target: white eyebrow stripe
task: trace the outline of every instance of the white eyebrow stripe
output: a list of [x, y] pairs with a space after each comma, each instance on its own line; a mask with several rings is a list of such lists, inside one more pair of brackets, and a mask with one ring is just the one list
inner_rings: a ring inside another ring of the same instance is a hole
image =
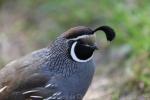
[[29, 97], [36, 98], [44, 98], [41, 96], [31, 96]]
[[88, 37], [92, 35], [95, 35], [93, 34], [89, 35], [82, 35], [75, 38], [69, 39], [70, 40], [77, 40], [83, 38]]
[[27, 91], [22, 93], [22, 94], [26, 94], [34, 92], [37, 92], [39, 90], [30, 90], [32, 91]]
[[0, 89], [0, 93], [4, 91], [8, 86], [4, 86], [4, 87]]

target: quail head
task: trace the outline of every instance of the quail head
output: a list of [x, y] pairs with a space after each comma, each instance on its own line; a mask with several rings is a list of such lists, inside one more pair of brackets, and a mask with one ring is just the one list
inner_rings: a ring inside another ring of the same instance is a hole
[[92, 59], [93, 53], [97, 48], [95, 42], [95, 32], [99, 30], [104, 31], [106, 35], [106, 37], [108, 41], [112, 41], [115, 37], [115, 33], [111, 27], [105, 26], [98, 27], [97, 29], [93, 30], [87, 27], [82, 26], [78, 26], [70, 29], [59, 36], [52, 44], [45, 48], [38, 50], [19, 59], [11, 62], [4, 67], [0, 70], [0, 100], [82, 100], [88, 88], [91, 83], [95, 69], [95, 66]]

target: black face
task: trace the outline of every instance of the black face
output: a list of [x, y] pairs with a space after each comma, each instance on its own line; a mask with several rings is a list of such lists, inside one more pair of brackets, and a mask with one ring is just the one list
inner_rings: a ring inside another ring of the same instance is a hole
[[72, 59], [78, 62], [85, 62], [91, 60], [94, 50], [95, 52], [96, 47], [94, 43], [88, 42], [84, 40], [84, 38], [76, 40], [71, 40], [69, 41], [70, 45], [70, 47], [68, 48], [70, 48], [69, 52], [70, 54]]
[[80, 40], [78, 40], [76, 45], [75, 48], [75, 53], [77, 57], [81, 60], [86, 60], [92, 56], [94, 51], [96, 48], [93, 44], [93, 46], [87, 45]]

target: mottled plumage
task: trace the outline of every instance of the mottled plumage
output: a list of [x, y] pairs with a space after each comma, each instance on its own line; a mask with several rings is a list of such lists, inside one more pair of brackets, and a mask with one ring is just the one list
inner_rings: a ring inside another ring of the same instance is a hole
[[[60, 36], [49, 46], [40, 50], [36, 51], [10, 63], [0, 70], [0, 100], [82, 100], [92, 80], [93, 74], [94, 74], [95, 66], [92, 59], [87, 60], [89, 61], [83, 62], [78, 62], [73, 59], [71, 54], [70, 53], [71, 48], [74, 42], [76, 41], [79, 45], [76, 52], [81, 50], [81, 52], [79, 53], [74, 53], [80, 56], [83, 54], [82, 49], [83, 49], [88, 52], [84, 54], [87, 55], [89, 50], [92, 50], [90, 54], [91, 55], [94, 51], [93, 47], [94, 43], [92, 44], [88, 44], [88, 40], [85, 40], [84, 39], [84, 37], [76, 40], [70, 40], [84, 35], [94, 34], [92, 30], [86, 27], [76, 27], [64, 33]], [[83, 40], [85, 41], [83, 43], [82, 40]]]

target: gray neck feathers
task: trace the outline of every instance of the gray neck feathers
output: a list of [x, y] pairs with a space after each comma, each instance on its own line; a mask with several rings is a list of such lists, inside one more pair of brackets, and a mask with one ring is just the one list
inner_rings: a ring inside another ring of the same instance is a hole
[[77, 69], [78, 65], [77, 67], [77, 62], [73, 61], [70, 56], [69, 51], [69, 44], [68, 44], [66, 39], [62, 38], [57, 38], [52, 44], [52, 45], [48, 47], [49, 53], [48, 60], [47, 62], [49, 67], [48, 67], [50, 71], [54, 71], [55, 73], [59, 73], [65, 75], [63, 76], [68, 76], [73, 73], [77, 71], [78, 67]]
[[52, 71], [56, 73], [59, 73], [65, 76], [68, 76], [74, 73], [74, 72], [81, 71], [82, 68], [79, 67], [83, 67], [83, 70], [87, 69], [85, 67], [85, 63], [88, 64], [86, 65], [91, 64], [92, 60], [91, 60], [87, 62], [83, 63], [77, 62], [72, 59], [70, 55], [69, 48], [69, 44], [68, 44], [66, 39], [61, 37], [62, 38], [57, 38], [52, 44], [52, 45], [48, 47], [49, 55], [47, 61], [48, 59], [47, 64], [50, 72], [51, 71]]

